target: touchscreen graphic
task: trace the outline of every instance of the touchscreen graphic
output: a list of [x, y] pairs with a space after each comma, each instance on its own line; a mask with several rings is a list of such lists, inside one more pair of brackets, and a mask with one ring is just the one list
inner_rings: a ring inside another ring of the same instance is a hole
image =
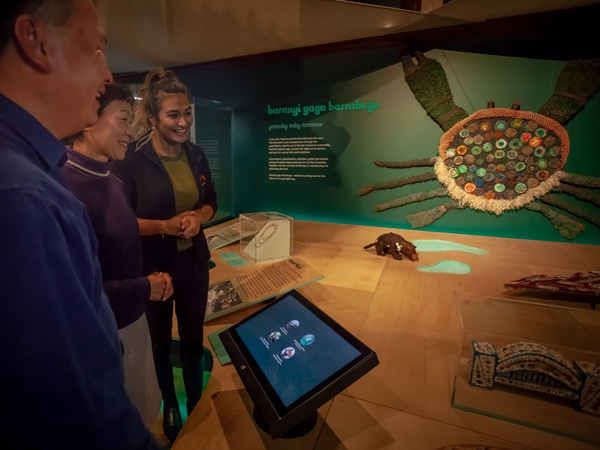
[[237, 327], [237, 333], [248, 349], [286, 407], [298, 399], [359, 356], [360, 352], [308, 309], [289, 295], [262, 313]]

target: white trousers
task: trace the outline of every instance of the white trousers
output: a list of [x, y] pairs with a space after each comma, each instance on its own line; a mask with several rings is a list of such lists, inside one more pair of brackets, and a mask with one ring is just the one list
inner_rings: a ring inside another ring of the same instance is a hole
[[125, 388], [132, 402], [137, 408], [145, 425], [149, 428], [157, 418], [160, 411], [162, 396], [157, 381], [152, 352], [150, 336], [146, 317], [144, 313], [137, 321], [117, 331], [124, 349], [123, 359], [124, 367]]

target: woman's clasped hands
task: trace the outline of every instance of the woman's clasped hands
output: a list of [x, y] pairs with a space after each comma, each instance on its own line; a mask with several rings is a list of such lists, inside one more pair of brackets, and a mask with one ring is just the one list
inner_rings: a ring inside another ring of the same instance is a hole
[[180, 227], [180, 231], [177, 236], [184, 239], [188, 239], [198, 234], [200, 230], [202, 224], [197, 215], [195, 211], [189, 211], [178, 215], [181, 216]]
[[202, 223], [195, 211], [186, 211], [170, 218], [170, 219], [158, 221], [160, 234], [165, 234], [174, 235], [183, 239], [189, 239], [197, 235], [200, 231]]
[[156, 301], [161, 302], [166, 300], [173, 295], [173, 288], [171, 276], [167, 273], [161, 272], [155, 272], [147, 276], [151, 286], [151, 290], [150, 301]]

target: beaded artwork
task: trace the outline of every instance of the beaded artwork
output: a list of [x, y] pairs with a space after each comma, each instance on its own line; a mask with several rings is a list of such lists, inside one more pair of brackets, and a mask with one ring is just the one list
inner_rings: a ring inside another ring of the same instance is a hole
[[520, 208], [533, 200], [546, 194], [552, 189], [558, 186], [565, 173], [561, 171], [566, 161], [569, 149], [569, 142], [566, 130], [557, 122], [538, 114], [503, 108], [494, 108], [478, 111], [457, 124], [444, 134], [440, 142], [439, 156], [434, 167], [438, 179], [448, 190], [450, 196], [473, 208], [498, 214], [506, 210]]
[[487, 108], [470, 115], [455, 103], [444, 70], [438, 60], [426, 58], [421, 52], [416, 52], [416, 65], [409, 54], [401, 58], [406, 82], [419, 102], [444, 131], [438, 148], [439, 156], [425, 159], [394, 162], [375, 161], [375, 165], [384, 168], [398, 168], [433, 167], [433, 170], [408, 177], [367, 186], [360, 190], [359, 195], [363, 196], [377, 190], [392, 189], [424, 182], [437, 180], [441, 187], [404, 196], [375, 206], [377, 212], [435, 198], [450, 197], [450, 201], [436, 208], [406, 216], [412, 227], [419, 228], [429, 225], [453, 209], [467, 208], [499, 214], [505, 211], [525, 208], [539, 213], [546, 217], [563, 237], [572, 240], [586, 228], [581, 219], [600, 228], [600, 215], [569, 201], [570, 197], [600, 206], [600, 178], [563, 172], [569, 151], [569, 136], [563, 126], [577, 114], [600, 87], [600, 59], [568, 61], [560, 74], [553, 95], [537, 112], [521, 111], [519, 103], [515, 102], [511, 108], [496, 108], [494, 102], [490, 101]]
[[473, 340], [469, 385], [489, 389], [500, 387], [514, 388], [566, 400], [572, 401], [576, 409], [600, 416], [600, 366], [590, 362], [576, 360], [572, 363], [557, 352], [537, 343], [522, 341], [509, 344], [497, 350], [492, 343]]
[[592, 309], [595, 309], [597, 301], [600, 299], [600, 271], [588, 271], [584, 272], [579, 272], [569, 275], [533, 275], [509, 282], [504, 284], [504, 288], [540, 290], [558, 293], [575, 294], [589, 296]]

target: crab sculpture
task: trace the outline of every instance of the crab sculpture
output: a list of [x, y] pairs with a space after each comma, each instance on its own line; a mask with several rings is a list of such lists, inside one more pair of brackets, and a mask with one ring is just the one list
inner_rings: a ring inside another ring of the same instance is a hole
[[406, 81], [418, 101], [443, 130], [436, 157], [402, 162], [374, 162], [377, 166], [387, 168], [432, 167], [431, 171], [409, 177], [367, 186], [360, 190], [359, 195], [364, 196], [376, 190], [391, 189], [437, 179], [442, 186], [437, 189], [412, 194], [375, 206], [378, 212], [437, 197], [450, 197], [449, 201], [436, 208], [407, 216], [412, 227], [419, 228], [429, 225], [453, 209], [468, 208], [500, 214], [508, 210], [524, 208], [543, 214], [564, 238], [573, 239], [585, 229], [582, 219], [600, 228], [600, 216], [565, 200], [563, 193], [600, 207], [600, 178], [563, 172], [570, 149], [569, 137], [564, 125], [577, 114], [600, 87], [600, 60], [574, 60], [567, 63], [560, 75], [554, 93], [538, 112], [522, 111], [518, 102], [510, 108], [496, 108], [493, 101], [488, 102], [488, 107], [470, 115], [454, 103], [452, 94], [442, 66], [434, 59], [427, 58], [420, 52], [415, 52], [416, 64], [410, 55], [403, 56], [402, 61]]

